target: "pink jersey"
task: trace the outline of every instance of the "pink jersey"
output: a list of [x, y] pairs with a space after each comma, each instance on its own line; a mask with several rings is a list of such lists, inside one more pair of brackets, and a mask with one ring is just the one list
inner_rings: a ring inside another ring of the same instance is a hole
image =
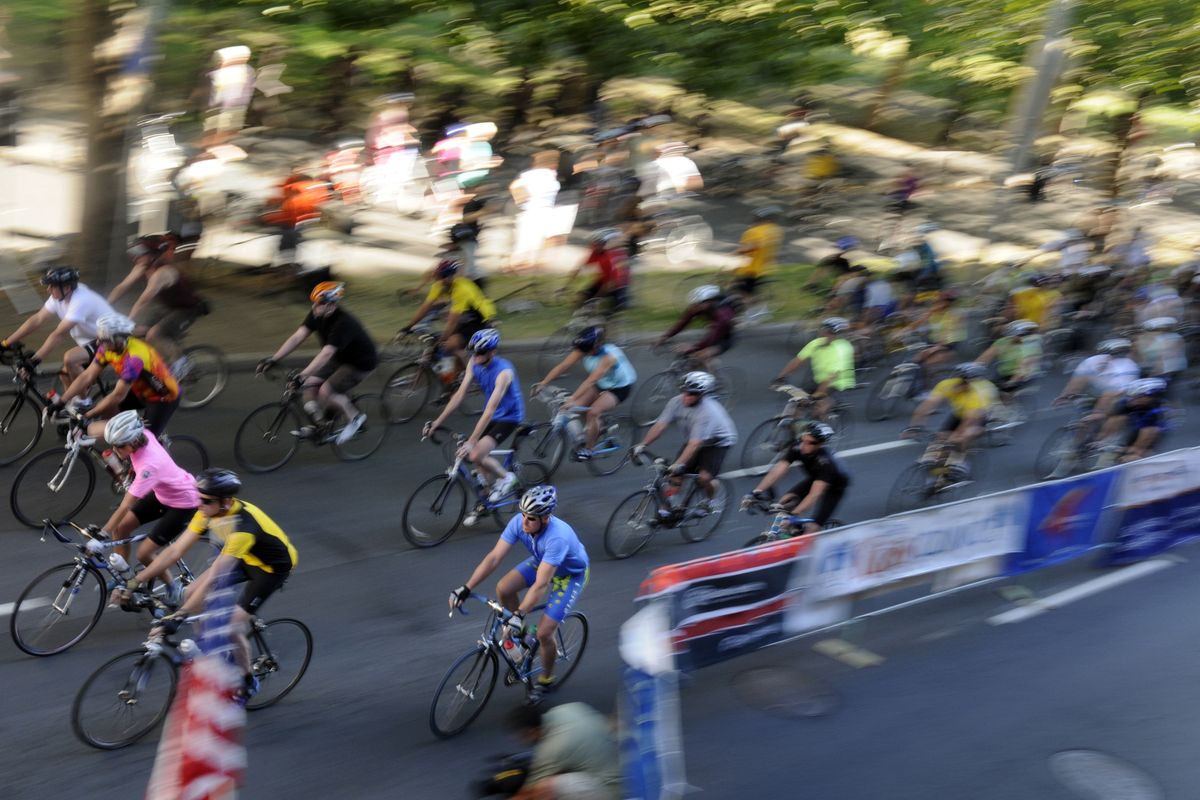
[[146, 445], [132, 452], [131, 457], [135, 478], [128, 492], [141, 499], [152, 492], [161, 504], [169, 508], [184, 509], [198, 508], [199, 498], [194, 477], [175, 463], [153, 434], [146, 430]]

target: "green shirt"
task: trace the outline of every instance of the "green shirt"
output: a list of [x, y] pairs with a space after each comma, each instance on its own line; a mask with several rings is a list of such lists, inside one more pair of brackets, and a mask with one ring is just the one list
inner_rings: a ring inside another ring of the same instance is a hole
[[553, 775], [585, 772], [611, 791], [611, 800], [618, 800], [621, 795], [621, 775], [618, 749], [605, 717], [585, 703], [567, 703], [550, 709], [542, 717], [542, 737], [535, 748], [528, 778], [529, 785]]
[[830, 388], [841, 391], [855, 388], [854, 349], [851, 343], [843, 339], [829, 339], [825, 337], [819, 337], [809, 342], [797, 355], [797, 358], [810, 360], [814, 379], [820, 384], [831, 378]]
[[1010, 337], [1002, 337], [994, 343], [997, 353], [997, 372], [1004, 377], [1011, 377], [1022, 372], [1022, 366], [1027, 359], [1040, 359], [1042, 352], [1039, 336], [1027, 336], [1023, 341], [1018, 343]]

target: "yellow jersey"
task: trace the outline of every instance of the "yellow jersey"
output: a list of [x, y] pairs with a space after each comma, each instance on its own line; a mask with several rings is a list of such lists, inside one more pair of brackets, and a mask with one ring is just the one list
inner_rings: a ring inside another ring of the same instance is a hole
[[931, 395], [947, 401], [956, 417], [961, 418], [975, 411], [987, 411], [995, 404], [997, 397], [996, 389], [990, 381], [983, 379], [971, 381], [967, 391], [961, 391], [963, 379], [954, 377], [940, 381], [932, 390]]
[[766, 274], [774, 265], [783, 236], [782, 228], [777, 224], [767, 221], [752, 226], [745, 231], [740, 240], [741, 245], [753, 248], [747, 263], [736, 270], [736, 274], [746, 277], [759, 278]]
[[[448, 293], [448, 298], [451, 312], [461, 314], [470, 310], [476, 312], [482, 320], [494, 319], [497, 315], [496, 307], [482, 292], [474, 282], [464, 277], [454, 277]], [[427, 302], [437, 301], [447, 294], [444, 282], [438, 280], [431, 288], [427, 296]]]
[[220, 517], [209, 517], [198, 511], [189, 524], [189, 530], [197, 534], [210, 533], [223, 544], [221, 554], [237, 558], [247, 565], [272, 573], [290, 571], [298, 562], [298, 553], [288, 537], [276, 523], [259, 508], [243, 501], [235, 500], [228, 514]]

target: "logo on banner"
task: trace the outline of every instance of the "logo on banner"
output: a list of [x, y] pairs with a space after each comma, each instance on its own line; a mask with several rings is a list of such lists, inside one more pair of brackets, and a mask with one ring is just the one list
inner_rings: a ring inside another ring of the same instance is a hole
[[1175, 456], [1134, 462], [1124, 468], [1119, 500], [1121, 505], [1125, 507], [1142, 505], [1179, 495], [1193, 488], [1188, 462]]
[[1053, 539], [1072, 539], [1082, 525], [1090, 525], [1094, 515], [1084, 509], [1084, 505], [1095, 492], [1095, 486], [1086, 485], [1069, 490], [1054, 504], [1038, 526], [1040, 532]]

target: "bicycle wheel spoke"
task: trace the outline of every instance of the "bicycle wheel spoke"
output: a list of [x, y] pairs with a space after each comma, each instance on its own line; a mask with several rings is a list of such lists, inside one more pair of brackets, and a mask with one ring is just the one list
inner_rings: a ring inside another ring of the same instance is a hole
[[48, 570], [30, 583], [16, 603], [10, 622], [10, 628], [14, 641], [20, 649], [31, 655], [49, 655], [62, 652], [82, 640], [97, 622], [104, 607], [105, 589], [98, 575], [90, 570], [77, 564], [64, 564]]
[[282, 619], [265, 623], [257, 622], [250, 638], [252, 654], [251, 672], [260, 682], [259, 692], [246, 703], [247, 710], [254, 710], [273, 705], [289, 693], [300, 681], [307, 669], [312, 651], [311, 635], [306, 626], [296, 620]]
[[177, 678], [174, 665], [166, 655], [150, 656], [145, 651], [139, 650], [118, 656], [101, 667], [87, 679], [75, 700], [72, 717], [76, 734], [87, 744], [102, 749], [114, 749], [131, 744], [149, 732], [165, 717], [174, 693]]
[[430, 726], [435, 735], [444, 738], [456, 735], [466, 728], [480, 713], [488, 701], [495, 685], [498, 669], [495, 654], [480, 647], [461, 656], [446, 673], [436, 691], [430, 710]]

